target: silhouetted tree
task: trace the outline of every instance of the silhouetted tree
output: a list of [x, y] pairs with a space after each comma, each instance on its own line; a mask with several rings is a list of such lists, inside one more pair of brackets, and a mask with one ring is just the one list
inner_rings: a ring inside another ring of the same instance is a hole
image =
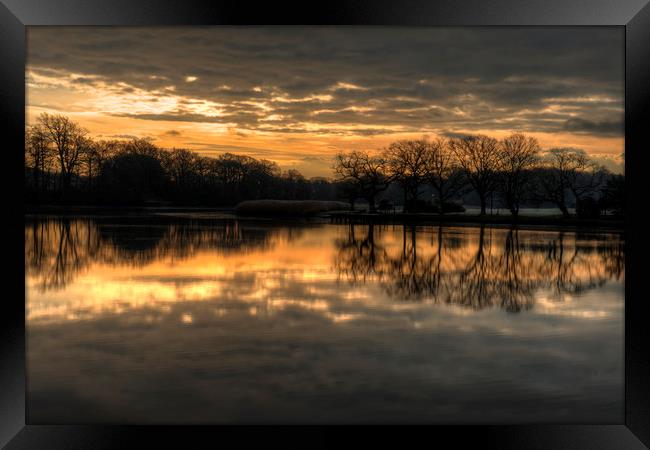
[[505, 138], [501, 142], [501, 150], [500, 161], [501, 165], [499, 188], [506, 205], [513, 216], [517, 216], [522, 202], [530, 193], [532, 177], [531, 172], [537, 163], [540, 149], [538, 142], [535, 138], [526, 136], [520, 133], [515, 133]]
[[87, 144], [86, 131], [65, 116], [42, 113], [37, 120], [37, 124], [47, 133], [50, 140], [55, 146], [57, 156], [60, 167], [60, 172], [63, 188], [68, 189], [71, 183], [72, 175], [79, 164], [80, 156], [84, 150]]
[[392, 143], [388, 147], [384, 152], [384, 157], [387, 163], [387, 172], [389, 177], [399, 183], [403, 190], [404, 196], [404, 211], [410, 211], [416, 208], [421, 186], [426, 181], [427, 175], [427, 160], [429, 157], [429, 145], [428, 141], [424, 139], [418, 140], [403, 140]]
[[610, 174], [607, 178], [606, 182], [601, 191], [601, 209], [610, 210], [613, 214], [622, 215], [625, 213], [626, 206], [625, 185], [625, 177], [620, 174]]
[[429, 143], [429, 154], [426, 160], [426, 179], [434, 189], [437, 196], [439, 212], [444, 215], [446, 206], [449, 202], [464, 192], [467, 182], [450, 148], [449, 140], [439, 139]]
[[317, 199], [330, 200], [336, 200], [336, 185], [329, 180], [325, 177], [312, 177], [309, 181], [311, 188], [312, 193], [311, 198]]
[[42, 125], [38, 124], [29, 128], [26, 135], [26, 158], [25, 163], [31, 170], [31, 175], [34, 191], [41, 191], [45, 190], [46, 178], [49, 174], [48, 172], [52, 160], [53, 154], [50, 144], [49, 137], [47, 132]]
[[349, 202], [351, 211], [355, 211], [355, 203], [357, 198], [359, 197], [358, 186], [352, 179], [348, 179], [344, 180], [337, 180], [337, 191], [340, 198], [345, 199]]
[[178, 149], [174, 148], [166, 155], [168, 159], [167, 173], [169, 174], [170, 179], [174, 184], [180, 195], [186, 195], [192, 191], [196, 184], [198, 176], [199, 160], [196, 154], [186, 149]]
[[145, 154], [123, 152], [103, 162], [100, 171], [100, 181], [105, 197], [112, 202], [129, 203], [140, 203], [153, 196], [159, 196], [163, 191], [168, 180], [159, 160], [152, 156]]
[[357, 151], [353, 151], [345, 154], [339, 153], [335, 159], [334, 169], [341, 181], [350, 181], [356, 185], [355, 193], [362, 196], [368, 203], [370, 212], [376, 212], [376, 207], [375, 200], [377, 195], [388, 188], [391, 180], [387, 173], [387, 161], [381, 156], [371, 156], [367, 152]]
[[480, 215], [486, 215], [487, 198], [494, 192], [498, 185], [498, 175], [501, 162], [501, 149], [499, 143], [496, 139], [482, 135], [478, 135], [457, 139], [451, 139], [450, 147], [455, 156], [458, 163], [462, 168], [469, 182], [477, 193], [480, 200]]
[[295, 200], [303, 200], [309, 198], [309, 188], [308, 183], [304, 176], [298, 171], [293, 169], [282, 172], [280, 180], [282, 186], [283, 198]]
[[594, 193], [599, 185], [602, 174], [582, 150], [567, 148], [557, 148], [549, 150], [543, 169], [537, 175], [537, 183], [541, 189], [537, 194], [543, 200], [556, 204], [565, 218], [570, 216], [566, 201], [568, 194], [572, 194], [578, 204], [586, 195]]
[[79, 158], [78, 175], [85, 176], [85, 183], [88, 190], [92, 190], [96, 187], [94, 184], [97, 179], [101, 163], [105, 160], [102, 154], [99, 145], [88, 138], [82, 138], [85, 140], [79, 144], [81, 144], [81, 152]]
[[[599, 213], [602, 208], [622, 213], [624, 206], [624, 177], [612, 175], [592, 162], [583, 151], [572, 149], [551, 149], [542, 164], [536, 164], [537, 141], [522, 134], [513, 134], [500, 142], [486, 136], [473, 136], [448, 141], [420, 139], [395, 141], [377, 156], [358, 151], [337, 155], [334, 167], [339, 179], [333, 181], [320, 177], [307, 179], [295, 169], [281, 171], [276, 162], [228, 153], [212, 158], [187, 149], [161, 149], [149, 139], [93, 141], [80, 126], [64, 116], [44, 113], [27, 129], [25, 139], [25, 186], [29, 202], [134, 202], [155, 199], [178, 204], [234, 205], [243, 200], [264, 199], [311, 199], [330, 200], [343, 195], [350, 203], [353, 210], [356, 198], [367, 199], [370, 211], [375, 211], [378, 195], [389, 203], [398, 203], [399, 196], [403, 195], [404, 211], [417, 210], [420, 195], [431, 186], [441, 213], [471, 186], [481, 199], [481, 213], [485, 214], [487, 200], [497, 187], [511, 211], [516, 216], [535, 175], [535, 185], [530, 200], [554, 202], [568, 216], [567, 202], [575, 198], [577, 211]], [[147, 191], [139, 175], [151, 180], [155, 186]]]

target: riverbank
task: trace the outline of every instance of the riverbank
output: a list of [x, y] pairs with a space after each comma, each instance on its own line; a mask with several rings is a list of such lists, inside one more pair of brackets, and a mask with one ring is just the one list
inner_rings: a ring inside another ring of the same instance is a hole
[[625, 227], [624, 219], [620, 217], [606, 216], [598, 218], [579, 218], [575, 216], [565, 218], [559, 215], [531, 216], [488, 215], [484, 216], [467, 214], [403, 213], [373, 214], [365, 212], [335, 211], [322, 212], [311, 216], [299, 215], [284, 215], [250, 214], [243, 216], [236, 214], [235, 208], [177, 207], [135, 207], [103, 206], [25, 205], [25, 215], [42, 215], [104, 217], [156, 217], [162, 219], [181, 219], [212, 220], [233, 219], [275, 221], [282, 222], [303, 221], [363, 224], [426, 225], [439, 225], [460, 226], [464, 225], [517, 226], [534, 228], [541, 227], [623, 231]]

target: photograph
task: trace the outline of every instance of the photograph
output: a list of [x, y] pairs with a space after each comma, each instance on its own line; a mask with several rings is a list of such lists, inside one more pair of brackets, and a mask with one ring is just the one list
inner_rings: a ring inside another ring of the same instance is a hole
[[31, 25], [25, 28], [24, 230], [25, 338], [25, 410], [28, 424], [156, 424], [179, 425], [256, 424], [622, 424], [626, 422], [625, 336], [626, 234], [626, 31], [622, 26], [61, 26]]

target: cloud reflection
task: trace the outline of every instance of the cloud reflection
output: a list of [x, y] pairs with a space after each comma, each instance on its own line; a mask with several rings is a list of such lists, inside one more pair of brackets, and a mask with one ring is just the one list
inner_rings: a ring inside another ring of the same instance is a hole
[[337, 321], [359, 319], [364, 313], [344, 311], [339, 316], [330, 309], [331, 298], [342, 296], [347, 303], [371, 304], [374, 309], [394, 307], [394, 301], [414, 300], [428, 304], [449, 304], [476, 309], [496, 307], [515, 312], [532, 308], [542, 292], [546, 301], [558, 302], [611, 282], [622, 282], [624, 277], [624, 242], [616, 234], [582, 235], [560, 231], [552, 232], [476, 228], [472, 229], [432, 227], [320, 226], [315, 236], [308, 228], [276, 228], [230, 221], [208, 226], [200, 222], [119, 225], [89, 220], [48, 220], [29, 223], [26, 227], [26, 260], [29, 320], [49, 320], [91, 318], [97, 314], [128, 311], [133, 308], [149, 308], [169, 303], [218, 299], [222, 302], [253, 304], [258, 312], [268, 312], [289, 307], [323, 311], [325, 316]]
[[300, 422], [305, 423], [406, 422], [410, 423], [563, 422], [612, 422], [622, 415], [624, 243], [618, 235], [500, 229], [416, 227], [272, 226], [261, 223], [196, 221], [117, 224], [109, 221], [35, 220], [26, 224], [27, 339], [29, 420], [37, 422], [208, 423]]

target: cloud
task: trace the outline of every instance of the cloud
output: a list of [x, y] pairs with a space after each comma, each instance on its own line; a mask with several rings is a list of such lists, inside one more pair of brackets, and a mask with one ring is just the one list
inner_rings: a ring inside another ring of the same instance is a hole
[[568, 131], [586, 134], [593, 134], [605, 136], [620, 136], [624, 134], [624, 122], [619, 120], [615, 121], [595, 121], [578, 118], [571, 118], [566, 121], [563, 128]]
[[[69, 90], [109, 85], [112, 95], [144, 94], [161, 104], [150, 111], [112, 112], [144, 120], [167, 120], [204, 123], [221, 123], [245, 131], [307, 132], [313, 129], [365, 136], [398, 129], [411, 132], [439, 129], [501, 129], [588, 134], [596, 136], [622, 136], [623, 104], [623, 31], [612, 28], [553, 28], [531, 29], [509, 28], [419, 28], [253, 27], [242, 29], [214, 27], [196, 28], [60, 28], [41, 27], [28, 29], [28, 70], [37, 75], [66, 79]], [[218, 114], [203, 111], [220, 105]], [[38, 88], [30, 98], [38, 102]], [[178, 102], [170, 102], [170, 92]]]
[[130, 140], [134, 139], [138, 139], [139, 137], [135, 135], [127, 134], [111, 134], [113, 135], [108, 135], [105, 137], [120, 139], [126, 139]]
[[441, 136], [453, 139], [463, 139], [471, 135], [464, 133], [444, 130], [439, 133]]

